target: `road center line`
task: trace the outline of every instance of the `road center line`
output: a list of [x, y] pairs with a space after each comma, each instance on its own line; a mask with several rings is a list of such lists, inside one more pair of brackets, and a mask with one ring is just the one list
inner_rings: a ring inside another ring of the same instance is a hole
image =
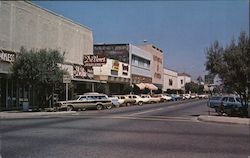
[[132, 116], [142, 114], [148, 113], [161, 110], [164, 108], [159, 108], [157, 109], [149, 110], [135, 113], [133, 113], [127, 116]]

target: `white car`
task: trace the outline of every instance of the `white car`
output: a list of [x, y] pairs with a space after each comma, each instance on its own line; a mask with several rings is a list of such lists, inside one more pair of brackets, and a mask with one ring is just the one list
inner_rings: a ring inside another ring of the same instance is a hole
[[115, 107], [119, 107], [121, 104], [119, 101], [118, 97], [108, 97], [111, 101], [113, 106]]
[[148, 103], [156, 103], [161, 101], [162, 100], [158, 97], [151, 97], [150, 95], [146, 95], [144, 94], [140, 96], [143, 98], [148, 98], [149, 99]]
[[137, 102], [134, 103], [140, 105], [145, 104], [149, 102], [149, 98], [143, 98], [137, 95], [128, 95], [127, 94], [128, 98], [133, 99]]
[[197, 98], [202, 99], [208, 99], [209, 98], [207, 94], [201, 94], [197, 96], [199, 97]]
[[158, 94], [155, 96], [159, 97], [162, 102], [169, 101], [173, 98], [167, 94]]
[[189, 94], [184, 94], [182, 95], [186, 98], [184, 99], [190, 99], [191, 97], [191, 95]]

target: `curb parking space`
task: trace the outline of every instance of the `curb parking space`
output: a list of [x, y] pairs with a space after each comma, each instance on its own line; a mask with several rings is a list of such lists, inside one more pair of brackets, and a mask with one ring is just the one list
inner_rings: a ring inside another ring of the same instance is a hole
[[234, 124], [238, 124], [250, 126], [250, 118], [244, 118], [234, 117], [218, 116], [214, 116], [200, 115], [199, 117], [198, 115], [198, 119], [199, 121], [210, 122], [223, 123]]

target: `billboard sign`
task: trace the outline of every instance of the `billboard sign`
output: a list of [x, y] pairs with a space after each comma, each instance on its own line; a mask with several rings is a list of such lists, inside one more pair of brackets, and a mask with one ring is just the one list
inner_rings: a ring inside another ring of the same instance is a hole
[[84, 66], [101, 66], [105, 64], [106, 64], [107, 60], [105, 56], [101, 55], [84, 55], [83, 58], [83, 62]]

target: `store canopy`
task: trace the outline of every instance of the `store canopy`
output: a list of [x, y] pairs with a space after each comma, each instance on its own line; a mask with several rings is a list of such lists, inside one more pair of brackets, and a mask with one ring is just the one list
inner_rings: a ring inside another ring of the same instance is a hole
[[150, 90], [158, 90], [158, 86], [157, 88], [154, 84], [148, 83], [140, 83], [135, 85], [138, 87], [139, 87], [140, 90], [144, 90], [146, 88]]
[[147, 88], [150, 90], [158, 90], [158, 86], [157, 88], [154, 84], [147, 83], [144, 83], [146, 89]]
[[145, 88], [145, 84], [144, 83], [143, 83], [136, 84], [137, 88], [138, 86], [140, 90], [144, 90]]

